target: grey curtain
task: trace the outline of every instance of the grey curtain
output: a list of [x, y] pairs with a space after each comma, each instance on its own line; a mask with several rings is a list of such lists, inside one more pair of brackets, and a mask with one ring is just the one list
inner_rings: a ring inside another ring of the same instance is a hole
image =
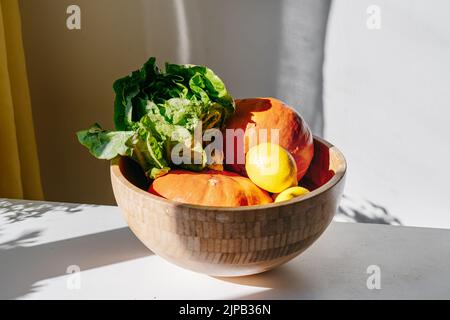
[[226, 0], [188, 0], [152, 1], [142, 0], [141, 4], [146, 17], [145, 26], [149, 54], [157, 54], [163, 58], [169, 57], [177, 62], [184, 63], [206, 64], [214, 69], [226, 82], [233, 96], [237, 97], [272, 96], [283, 100], [298, 110], [307, 120], [315, 134], [321, 135], [323, 131], [322, 72], [327, 21], [331, 0]]

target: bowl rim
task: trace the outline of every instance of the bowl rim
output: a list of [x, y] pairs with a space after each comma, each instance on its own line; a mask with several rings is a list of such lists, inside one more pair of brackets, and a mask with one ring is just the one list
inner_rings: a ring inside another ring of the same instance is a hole
[[153, 200], [163, 204], [180, 207], [205, 210], [218, 211], [225, 211], [229, 212], [236, 211], [242, 211], [260, 209], [265, 209], [288, 206], [294, 203], [300, 203], [316, 197], [332, 188], [342, 180], [346, 173], [347, 169], [347, 162], [342, 152], [332, 144], [324, 139], [314, 135], [313, 139], [323, 144], [332, 150], [340, 160], [340, 166], [331, 179], [318, 188], [303, 196], [294, 198], [286, 201], [276, 203], [274, 202], [266, 204], [237, 207], [213, 206], [207, 206], [184, 203], [157, 196], [150, 193], [139, 188], [130, 182], [128, 180], [122, 173], [119, 166], [119, 161], [121, 157], [117, 157], [111, 161], [110, 168], [111, 176], [113, 176], [128, 188], [139, 195]]

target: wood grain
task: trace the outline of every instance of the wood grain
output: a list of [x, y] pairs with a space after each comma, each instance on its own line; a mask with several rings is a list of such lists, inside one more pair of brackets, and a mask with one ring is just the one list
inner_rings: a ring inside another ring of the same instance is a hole
[[141, 241], [151, 250], [165, 259], [179, 266], [198, 272], [216, 276], [241, 276], [263, 272], [285, 263], [298, 255], [311, 245], [325, 230], [333, 218], [343, 191], [346, 167], [345, 159], [338, 149], [322, 139], [315, 137], [315, 156], [305, 179], [313, 186], [315, 180], [321, 182], [326, 176], [326, 182], [322, 185], [316, 185], [310, 193], [302, 197], [279, 203], [236, 208], [199, 206], [179, 203], [161, 198], [145, 191], [145, 183], [138, 168], [127, 158], [115, 159], [111, 165], [111, 177], [115, 198], [130, 228]]

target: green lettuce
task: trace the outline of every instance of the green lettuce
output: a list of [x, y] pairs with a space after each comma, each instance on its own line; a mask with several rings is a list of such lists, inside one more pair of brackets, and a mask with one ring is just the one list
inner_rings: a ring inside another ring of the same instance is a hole
[[175, 165], [171, 160], [171, 152], [175, 145], [182, 143], [190, 149], [191, 154], [201, 158], [201, 162], [188, 164], [179, 164], [184, 168], [192, 170], [202, 170], [206, 165], [206, 156], [202, 144], [194, 143], [194, 130], [200, 126], [202, 131], [213, 128], [222, 129], [226, 121], [235, 111], [234, 102], [221, 79], [208, 67], [193, 65], [181, 65], [166, 63], [164, 72], [157, 67], [155, 58], [150, 58], [141, 69], [133, 72], [129, 75], [116, 81], [113, 86], [116, 96], [114, 104], [114, 117], [115, 131], [109, 131], [102, 129], [97, 123], [89, 129], [77, 133], [78, 140], [83, 145], [97, 158], [110, 160], [118, 156], [127, 156], [138, 162], [148, 177], [152, 179], [165, 174]]

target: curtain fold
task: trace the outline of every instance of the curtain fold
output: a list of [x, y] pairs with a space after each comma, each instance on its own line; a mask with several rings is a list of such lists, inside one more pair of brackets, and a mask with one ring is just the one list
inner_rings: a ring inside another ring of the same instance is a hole
[[36, 200], [43, 199], [43, 193], [41, 183], [39, 167], [30, 100], [21, 30], [20, 12], [17, 0], [0, 0], [0, 197], [11, 198], [23, 198]]

